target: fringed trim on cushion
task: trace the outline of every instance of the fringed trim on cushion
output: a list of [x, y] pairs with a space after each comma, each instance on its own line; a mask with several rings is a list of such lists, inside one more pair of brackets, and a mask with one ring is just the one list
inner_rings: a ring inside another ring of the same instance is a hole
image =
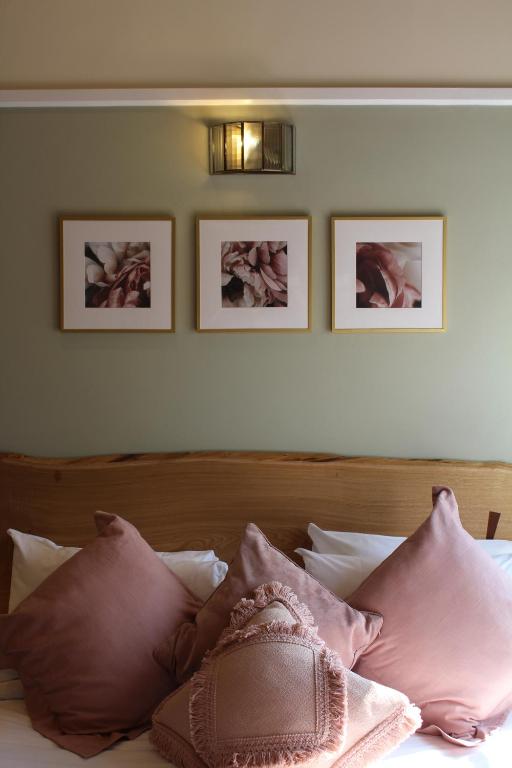
[[191, 745], [178, 734], [173, 732], [169, 732], [159, 724], [154, 723], [153, 727], [150, 733], [150, 741], [164, 758], [175, 765], [178, 768], [204, 768], [204, 764]]
[[[275, 621], [265, 624], [253, 625], [246, 629], [233, 631], [220, 640], [216, 647], [205, 655], [201, 668], [192, 678], [189, 710], [191, 739], [196, 751], [211, 768], [255, 768], [279, 764], [288, 765], [305, 762], [327, 750], [334, 750], [340, 747], [345, 737], [346, 707], [346, 679], [345, 670], [337, 654], [326, 647], [313, 628], [299, 623], [291, 625], [284, 622]], [[217, 746], [215, 727], [215, 665], [218, 657], [234, 646], [254, 642], [294, 643], [310, 648], [318, 653], [320, 682], [316, 692], [316, 706], [318, 714], [323, 714], [324, 728], [318, 734], [277, 734], [273, 736], [240, 738], [238, 750]], [[277, 599], [269, 594], [269, 602]]]
[[402, 705], [399, 709], [365, 736], [335, 762], [331, 768], [364, 768], [383, 757], [394, 749], [412, 734], [421, 727], [422, 723], [420, 711], [415, 705], [408, 703]]
[[254, 590], [254, 595], [253, 599], [242, 598], [234, 608], [231, 614], [230, 623], [224, 632], [235, 631], [240, 629], [259, 612], [273, 602], [281, 602], [297, 621], [310, 626], [314, 625], [314, 619], [309, 609], [305, 604], [301, 603], [293, 591], [279, 582], [274, 581], [262, 585]]
[[215, 648], [206, 652], [203, 660], [203, 664], [209, 659], [214, 658], [221, 654], [225, 649], [238, 644], [244, 643], [252, 638], [257, 637], [259, 641], [277, 642], [283, 640], [285, 634], [287, 642], [299, 642], [308, 646], [320, 649], [325, 645], [316, 633], [315, 629], [299, 623], [291, 624], [281, 621], [275, 620], [267, 623], [251, 625], [249, 627], [227, 632], [221, 636]]
[[345, 669], [341, 663], [338, 655], [324, 645], [321, 655], [322, 663], [327, 675], [328, 685], [327, 695], [328, 699], [329, 731], [326, 740], [322, 742], [322, 750], [335, 750], [345, 741], [347, 721], [347, 697]]
[[189, 712], [189, 721], [191, 740], [196, 751], [208, 765], [212, 765], [213, 756], [211, 746], [215, 737], [215, 729], [212, 722], [214, 715], [211, 710], [216, 704], [215, 689], [215, 676], [211, 674], [211, 667], [214, 662], [213, 654], [217, 649], [213, 649], [205, 655], [200, 669], [193, 675], [190, 685]]

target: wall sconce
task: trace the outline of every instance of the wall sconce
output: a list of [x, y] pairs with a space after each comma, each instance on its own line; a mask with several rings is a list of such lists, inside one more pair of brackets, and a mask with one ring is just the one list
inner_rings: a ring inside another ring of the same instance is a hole
[[270, 173], [295, 174], [295, 138], [293, 125], [275, 122], [240, 121], [220, 124], [209, 128], [210, 173]]

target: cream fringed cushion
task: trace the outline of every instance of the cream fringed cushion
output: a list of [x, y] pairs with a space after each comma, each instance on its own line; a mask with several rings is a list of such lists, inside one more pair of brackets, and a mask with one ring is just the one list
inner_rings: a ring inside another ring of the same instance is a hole
[[366, 766], [392, 749], [421, 725], [419, 712], [403, 694], [362, 678], [343, 667], [338, 657], [317, 635], [310, 612], [288, 588], [274, 582], [257, 588], [252, 600], [243, 600], [234, 608], [230, 623], [214, 649], [206, 655], [200, 669], [191, 680], [161, 703], [153, 717], [152, 740], [164, 757], [183, 768], [250, 768], [299, 764], [318, 768]]

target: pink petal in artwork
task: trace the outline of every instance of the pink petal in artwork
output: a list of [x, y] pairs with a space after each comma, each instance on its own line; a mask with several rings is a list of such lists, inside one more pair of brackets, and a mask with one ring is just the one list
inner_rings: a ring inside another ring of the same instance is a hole
[[274, 271], [278, 274], [283, 275], [287, 275], [287, 254], [281, 249], [271, 257], [271, 265]]
[[392, 274], [385, 269], [379, 266], [378, 269], [384, 281], [388, 295], [388, 301], [386, 302], [387, 306], [392, 306], [396, 298], [398, 291], [398, 287], [397, 282]]
[[278, 291], [280, 290], [282, 286], [275, 280], [274, 280], [263, 271], [262, 270], [261, 275], [261, 276], [267, 285], [272, 289]]
[[416, 302], [421, 302], [421, 293], [413, 286], [409, 284], [406, 284], [403, 289], [404, 299], [405, 303], [404, 306], [413, 307]]
[[247, 257], [249, 262], [253, 267], [257, 265], [258, 257], [257, 249], [258, 248], [254, 247], [249, 250], [248, 257]]
[[380, 294], [374, 291], [370, 298], [369, 303], [374, 306], [383, 308], [388, 307], [388, 303], [386, 299]]
[[276, 274], [270, 265], [265, 264], [261, 264], [261, 271], [265, 273], [266, 275], [272, 279], [277, 279], [277, 275]]
[[125, 308], [134, 308], [139, 306], [140, 300], [140, 294], [138, 290], [130, 290], [127, 294], [125, 298], [124, 305]]
[[258, 249], [258, 256], [260, 261], [265, 264], [269, 264], [270, 262], [269, 244], [267, 242], [263, 242], [261, 246]]
[[124, 306], [124, 290], [120, 287], [118, 288], [112, 288], [109, 294], [107, 302], [107, 307], [112, 308], [118, 308]]

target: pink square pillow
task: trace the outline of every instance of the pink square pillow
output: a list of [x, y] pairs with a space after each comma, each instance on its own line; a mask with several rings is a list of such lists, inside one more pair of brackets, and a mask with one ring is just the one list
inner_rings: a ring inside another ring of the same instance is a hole
[[440, 733], [450, 740], [465, 746], [477, 745], [495, 727], [503, 722], [512, 707], [512, 580], [462, 527], [455, 496], [449, 488], [433, 487], [433, 511], [427, 520], [377, 568], [347, 600], [359, 609], [380, 611], [384, 618], [383, 631], [375, 643], [362, 654], [355, 668], [358, 674], [403, 691], [421, 708], [425, 732]]
[[214, 647], [222, 631], [228, 623], [232, 607], [242, 598], [263, 583], [277, 580], [293, 589], [299, 599], [309, 606], [315, 617], [320, 637], [339, 654], [345, 667], [351, 668], [360, 653], [372, 643], [382, 627], [382, 617], [376, 613], [356, 611], [318, 582], [271, 544], [257, 526], [251, 523], [246, 528], [237, 553], [230, 566], [226, 577], [210, 598], [202, 607], [193, 622], [183, 624], [169, 641], [157, 649], [156, 656], [160, 662], [174, 674], [180, 682], [185, 682], [198, 668], [206, 651]]
[[181, 582], [166, 566], [130, 523], [116, 516], [96, 512], [98, 537], [55, 571], [9, 615], [0, 616], [0, 650], [7, 665], [17, 670], [25, 688], [27, 706], [34, 728], [61, 746], [87, 758], [96, 754], [124, 736], [134, 737], [147, 728], [154, 708], [177, 684], [153, 658], [153, 649], [183, 622], [192, 620], [200, 604]]
[[404, 695], [364, 679], [344, 668], [338, 656], [318, 637], [308, 608], [300, 603], [289, 588], [275, 582], [257, 588], [254, 599], [241, 601], [232, 614], [230, 623], [214, 649], [206, 655], [200, 669], [189, 682], [163, 702], [154, 714], [152, 740], [164, 757], [183, 768], [218, 768], [224, 766], [251, 768], [300, 764], [308, 768], [328, 768], [336, 764], [337, 768], [363, 768], [395, 747], [421, 724], [418, 711]]

